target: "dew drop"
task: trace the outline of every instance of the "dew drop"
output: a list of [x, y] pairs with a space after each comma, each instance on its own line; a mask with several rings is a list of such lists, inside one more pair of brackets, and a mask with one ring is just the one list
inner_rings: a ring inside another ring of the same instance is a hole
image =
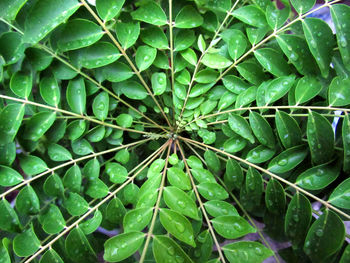
[[183, 224], [177, 222], [175, 225], [176, 229], [181, 233], [183, 233], [185, 229], [185, 226], [184, 228]]
[[169, 247], [167, 251], [169, 255], [173, 256], [175, 254], [175, 250], [174, 247], [170, 246], [172, 247]]
[[177, 203], [181, 208], [185, 208], [185, 203], [182, 201], [178, 201]]
[[283, 166], [287, 165], [288, 161], [287, 159], [283, 158], [279, 160], [278, 163], [279, 166]]
[[292, 217], [295, 222], [298, 222], [299, 220], [299, 216], [296, 214], [295, 213]]
[[263, 254], [263, 251], [258, 247], [255, 248], [255, 253], [260, 256]]
[[315, 232], [316, 236], [321, 237], [323, 236], [324, 232], [322, 229], [320, 229], [316, 230], [316, 234]]

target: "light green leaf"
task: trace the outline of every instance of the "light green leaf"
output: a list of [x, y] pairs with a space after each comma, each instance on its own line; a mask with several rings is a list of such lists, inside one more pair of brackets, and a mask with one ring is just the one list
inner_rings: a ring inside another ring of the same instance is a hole
[[327, 78], [329, 73], [330, 65], [331, 60], [335, 43], [334, 37], [331, 29], [326, 22], [320, 19], [314, 18], [305, 18], [302, 24], [304, 32], [309, 48], [317, 63], [321, 71], [322, 77]]
[[337, 77], [333, 78], [333, 79], [329, 87], [328, 94], [328, 98], [330, 106], [345, 106], [349, 104], [350, 104], [350, 90], [349, 92], [350, 80], [348, 79], [343, 79], [337, 76]]
[[84, 80], [81, 78], [80, 78], [73, 80], [69, 81], [66, 92], [66, 96], [68, 104], [70, 107], [75, 113], [82, 114], [86, 111], [86, 93]]
[[40, 83], [40, 94], [44, 101], [50, 105], [55, 106], [57, 107], [60, 102], [61, 96], [61, 92], [56, 79], [53, 75], [41, 78]]
[[147, 2], [149, 3], [143, 5], [135, 11], [132, 12], [131, 15], [134, 20], [137, 20], [145, 22], [151, 24], [161, 26], [166, 24], [167, 23], [167, 19], [166, 15], [162, 9], [157, 3], [153, 2]]
[[228, 120], [229, 125], [232, 130], [239, 135], [244, 138], [248, 140], [252, 143], [256, 142], [255, 141], [252, 131], [249, 124], [248, 123], [242, 116], [235, 114], [230, 114]]
[[95, 210], [94, 216], [93, 217], [88, 219], [79, 225], [79, 228], [83, 231], [85, 235], [91, 234], [91, 233], [95, 232], [100, 225], [102, 221], [102, 214], [99, 210]]
[[175, 19], [175, 27], [180, 28], [193, 28], [201, 26], [203, 23], [203, 18], [193, 6], [187, 5], [182, 8], [178, 13]]
[[41, 224], [44, 231], [49, 234], [54, 234], [58, 233], [63, 230], [66, 225], [65, 220], [61, 213], [60, 209], [55, 205], [51, 204], [48, 209], [48, 210], [39, 216], [39, 221]]
[[169, 186], [164, 188], [164, 192], [163, 197], [166, 205], [171, 209], [184, 215], [194, 219], [197, 220], [199, 219], [198, 214], [198, 210], [196, 205], [194, 201], [183, 191], [176, 187], [172, 186]]
[[153, 209], [150, 207], [141, 207], [143, 208], [134, 209], [127, 212], [123, 218], [123, 222], [124, 232], [141, 231], [149, 224], [152, 218], [153, 212], [152, 214]]
[[0, 4], [0, 17], [1, 17], [7, 20], [14, 20], [20, 10], [27, 1], [28, 0], [2, 0]]
[[239, 8], [233, 12], [233, 16], [240, 20], [241, 21], [249, 25], [257, 27], [263, 27], [267, 25], [266, 18], [264, 13], [261, 9], [254, 5], [248, 5]]
[[229, 67], [232, 63], [230, 60], [223, 56], [219, 54], [215, 53], [208, 53], [204, 55], [202, 60], [201, 62], [206, 66], [210, 68], [217, 69], [221, 69]]
[[312, 225], [309, 230], [305, 240], [304, 247], [304, 251], [309, 257], [313, 262], [321, 262], [329, 256], [333, 254], [340, 249], [344, 241], [345, 235], [345, 229], [344, 224], [337, 214], [330, 210], [326, 210]]
[[204, 206], [209, 215], [213, 216], [214, 217], [218, 217], [222, 215], [226, 216], [239, 216], [239, 215], [235, 207], [229, 203], [224, 201], [216, 200], [212, 200], [205, 203], [204, 202]]
[[316, 1], [314, 0], [305, 0], [307, 1], [299, 0], [291, 0], [291, 3], [295, 9], [299, 14], [303, 14], [310, 10], [315, 4]]
[[197, 186], [199, 192], [205, 199], [210, 200], [224, 200], [228, 198], [228, 194], [224, 188], [220, 185], [216, 183], [206, 182], [202, 183]]
[[289, 75], [291, 71], [289, 66], [286, 60], [284, 60], [282, 56], [279, 52], [274, 49], [270, 48], [262, 48], [255, 51], [254, 54], [256, 58], [263, 67], [269, 72], [277, 77], [281, 77], [284, 76]]
[[110, 64], [102, 68], [102, 73], [104, 77], [105, 78], [110, 81], [113, 82], [120, 82], [128, 79], [132, 77], [133, 76], [133, 72], [131, 70], [128, 66], [124, 64], [119, 62], [115, 62], [115, 63]]
[[195, 42], [196, 38], [193, 30], [185, 29], [181, 30], [179, 30], [174, 39], [174, 51], [181, 51], [186, 49], [192, 46], [193, 43]]
[[108, 21], [112, 19], [119, 13], [122, 8], [123, 4], [124, 4], [125, 0], [120, 0], [116, 1], [112, 0], [96, 0], [96, 7], [98, 14], [100, 17], [104, 22]]
[[125, 23], [119, 22], [117, 23], [116, 24], [116, 33], [118, 40], [121, 44], [123, 48], [123, 49], [127, 49], [135, 44], [140, 34], [140, 24], [138, 23]]
[[275, 149], [273, 149], [266, 147], [262, 145], [260, 145], [256, 147], [249, 151], [246, 157], [246, 160], [253, 163], [261, 163], [265, 162], [269, 160], [273, 157], [275, 153]]
[[123, 113], [119, 115], [118, 116], [116, 119], [117, 124], [122, 127], [127, 128], [132, 126], [133, 119], [131, 115]]
[[329, 202], [334, 205], [341, 208], [348, 209], [350, 208], [350, 198], [349, 200], [350, 192], [350, 178], [349, 178], [345, 180], [337, 186], [330, 196], [328, 202]]
[[294, 83], [295, 79], [295, 78], [294, 74], [289, 76], [283, 76], [275, 79], [270, 82], [266, 89], [265, 98], [266, 105], [270, 104], [278, 100], [284, 96], [292, 87]]
[[120, 184], [126, 181], [127, 177], [128, 177], [128, 173], [125, 167], [117, 163], [111, 162], [110, 162], [106, 164], [106, 172], [110, 178], [110, 180], [111, 182]]
[[22, 156], [19, 158], [20, 162], [20, 165], [23, 170], [28, 176], [32, 176], [40, 173], [45, 171], [48, 168], [45, 162], [40, 158], [36, 156], [30, 155], [25, 155], [27, 156]]
[[9, 143], [13, 141], [19, 129], [24, 115], [25, 110], [24, 103], [23, 105], [19, 104], [9, 104], [1, 110], [0, 117], [0, 140], [1, 144], [5, 144]]
[[274, 254], [274, 252], [263, 245], [261, 243], [249, 241], [238, 241], [240, 242], [231, 243], [226, 245], [222, 247], [224, 253], [230, 263], [236, 262], [237, 263], [261, 263], [266, 259]]
[[221, 236], [227, 239], [235, 239], [244, 236], [249, 233], [255, 233], [256, 229], [251, 226], [245, 219], [239, 216], [233, 216], [229, 215], [227, 216], [220, 216], [215, 218], [211, 220], [214, 228], [217, 233]]
[[20, 234], [16, 235], [13, 241], [13, 249], [16, 254], [17, 255], [21, 257], [26, 257], [32, 255], [38, 250], [40, 246], [40, 242], [35, 233], [32, 226], [29, 226], [31, 227], [27, 230], [26, 230]]
[[42, 39], [51, 31], [60, 24], [69, 18], [80, 7], [80, 3], [76, 0], [48, 0], [44, 1], [38, 1], [31, 9], [25, 20], [24, 42], [34, 44], [38, 42]]
[[151, 66], [156, 57], [157, 51], [156, 49], [148, 46], [139, 46], [136, 52], [135, 58], [136, 64], [140, 71], [144, 71], [145, 70]]
[[10, 81], [10, 88], [14, 94], [15, 93], [18, 96], [27, 99], [31, 92], [32, 88], [32, 75], [30, 74], [26, 74], [22, 72], [17, 72], [13, 74]]
[[24, 134], [24, 138], [30, 140], [34, 141], [38, 141], [53, 124], [56, 118], [56, 112], [41, 111], [43, 112], [36, 113], [26, 124], [25, 132]]
[[158, 27], [154, 26], [146, 28], [142, 31], [140, 37], [143, 42], [148, 45], [155, 48], [162, 49], [168, 49], [168, 40], [163, 30]]
[[167, 178], [169, 182], [172, 186], [175, 186], [183, 190], [191, 190], [192, 188], [190, 180], [188, 175], [184, 173], [181, 169], [174, 167], [172, 167], [168, 169], [167, 174]]
[[171, 239], [170, 237], [166, 236], [156, 236], [154, 237], [153, 246], [153, 254], [156, 262], [158, 263], [169, 262], [169, 260], [174, 260], [174, 258], [178, 259], [179, 260], [183, 263], [194, 263], [191, 259], [176, 242]]
[[95, 116], [99, 119], [103, 121], [107, 118], [109, 107], [109, 96], [107, 92], [101, 92], [95, 97], [92, 105], [92, 109]]
[[312, 76], [305, 76], [299, 80], [295, 90], [295, 99], [297, 104], [301, 104], [306, 102], [318, 95], [322, 88], [322, 85], [318, 79]]
[[74, 50], [89, 46], [93, 44], [98, 41], [102, 37], [104, 33], [100, 27], [94, 23], [88, 20], [84, 19], [77, 18], [69, 21], [68, 22], [58, 36], [60, 37], [57, 42], [57, 45], [60, 50], [64, 52], [65, 51]]
[[283, 111], [276, 111], [275, 120], [277, 131], [281, 142], [285, 148], [290, 148], [297, 145], [301, 144], [302, 138], [301, 130], [300, 129], [298, 124], [294, 118], [292, 117], [287, 113]]
[[56, 161], [66, 161], [72, 159], [72, 155], [71, 154], [67, 149], [60, 145], [56, 144], [50, 144], [48, 147], [48, 154], [51, 160]]
[[310, 149], [312, 161], [316, 164], [321, 164], [327, 162], [332, 158], [334, 150], [334, 133], [331, 125], [327, 119], [323, 116], [318, 113], [314, 112], [309, 112], [307, 124], [307, 136], [308, 142]]
[[166, 77], [165, 73], [161, 72], [159, 73], [154, 73], [151, 78], [152, 88], [155, 96], [156, 95], [160, 95], [164, 93], [166, 89], [167, 83]]
[[15, 170], [11, 168], [6, 166], [0, 165], [0, 185], [3, 186], [12, 186], [17, 184], [23, 181], [23, 177]]
[[59, 263], [64, 263], [64, 262], [54, 249], [51, 248], [45, 252], [40, 259], [39, 263], [54, 263], [52, 262]]
[[300, 174], [296, 180], [296, 184], [308, 190], [317, 190], [322, 189], [329, 185], [331, 183], [338, 177], [339, 173], [339, 165], [337, 165], [333, 163], [334, 164], [325, 164], [312, 167]]
[[168, 232], [181, 241], [193, 247], [197, 247], [194, 241], [193, 229], [191, 224], [188, 219], [187, 219], [179, 213], [168, 209], [160, 209], [160, 216], [159, 214], [160, 221], [163, 226]]
[[252, 130], [254, 134], [261, 144], [273, 149], [275, 146], [275, 139], [274, 134], [270, 125], [265, 118], [260, 115], [259, 113], [252, 111], [250, 111], [249, 115], [249, 119], [250, 127]]
[[221, 35], [223, 39], [227, 44], [230, 57], [234, 60], [236, 60], [243, 55], [247, 47], [247, 41], [245, 36], [240, 30], [234, 29], [227, 29], [221, 33]]

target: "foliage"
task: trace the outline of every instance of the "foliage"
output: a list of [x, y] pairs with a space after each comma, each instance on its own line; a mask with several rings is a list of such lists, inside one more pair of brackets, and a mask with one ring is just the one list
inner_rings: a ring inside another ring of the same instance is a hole
[[[0, 125], [0, 262], [146, 262], [261, 262], [271, 256], [277, 262], [349, 262], [350, 249], [345, 240], [346, 233], [343, 220], [350, 220], [350, 122], [348, 113], [350, 102], [350, 7], [335, 0], [314, 7], [315, 0], [284, 0], [282, 10], [269, 0], [234, 1], [226, 0], [163, 1], [99, 0], [93, 5], [83, 0], [1, 0], [0, 5], [0, 78], [1, 82]], [[322, 8], [329, 8], [335, 27], [335, 32], [322, 20], [310, 16]], [[278, 251], [272, 249], [268, 239], [290, 245]], [[255, 241], [241, 240], [252, 232], [257, 237]]]

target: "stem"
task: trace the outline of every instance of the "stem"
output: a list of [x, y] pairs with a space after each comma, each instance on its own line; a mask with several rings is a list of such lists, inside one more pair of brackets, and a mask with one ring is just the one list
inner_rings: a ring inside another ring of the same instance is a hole
[[147, 234], [147, 238], [142, 252], [141, 257], [139, 262], [142, 263], [144, 262], [147, 250], [153, 231], [155, 223], [158, 213], [161, 199], [164, 187], [167, 169], [170, 152], [172, 143], [173, 142], [172, 139], [169, 139], [168, 142], [168, 150], [165, 162], [164, 170], [163, 171], [162, 180], [160, 186], [157, 201], [154, 210], [153, 218], [152, 219], [149, 230]]
[[331, 5], [341, 1], [342, 0], [333, 0], [335, 1], [328, 2], [302, 15], [300, 15], [292, 21], [288, 23], [279, 29], [274, 31], [273, 33], [261, 41], [257, 44], [252, 46], [252, 48], [243, 55], [222, 73], [219, 76], [215, 81], [215, 83], [216, 83], [223, 78], [223, 76], [227, 74], [230, 70], [234, 68], [243, 60], [249, 55], [254, 52], [254, 51], [265, 43], [269, 40], [275, 37], [280, 33], [286, 30], [292, 25], [297, 22], [302, 20], [309, 15], [325, 7], [330, 7]]
[[97, 119], [91, 118], [91, 117], [75, 113], [65, 110], [50, 106], [42, 104], [27, 100], [23, 99], [16, 98], [3, 95], [0, 94], [0, 98], [6, 99], [23, 103], [24, 104], [34, 105], [35, 106], [48, 109], [53, 111], [58, 112], [72, 116], [99, 124], [100, 125], [106, 126], [125, 131], [143, 134], [148, 136], [155, 135], [159, 136], [158, 134], [150, 133], [142, 131], [131, 129], [125, 128], [112, 124], [101, 121]]
[[199, 204], [204, 217], [207, 223], [208, 227], [213, 239], [215, 244], [218, 251], [220, 260], [224, 263], [226, 262], [219, 243], [217, 239], [214, 231], [209, 218], [202, 202], [196, 186], [194, 181], [190, 170], [188, 165], [184, 154], [180, 144], [179, 141], [176, 141], [177, 144], [183, 159], [186, 169], [187, 172], [191, 181], [192, 186]]
[[23, 186], [28, 184], [37, 179], [47, 174], [52, 173], [57, 170], [69, 165], [74, 164], [81, 161], [99, 156], [109, 153], [135, 145], [145, 143], [145, 142], [151, 140], [149, 139], [145, 139], [140, 141], [121, 146], [120, 146], [110, 149], [96, 153], [92, 153], [92, 154], [75, 159], [72, 159], [72, 160], [59, 165], [53, 168], [49, 168], [45, 171], [33, 177], [23, 181], [23, 182], [12, 187], [8, 190], [0, 195], [0, 198], [4, 198], [6, 195]]
[[263, 168], [248, 161], [237, 156], [233, 155], [221, 150], [206, 144], [182, 137], [183, 136], [178, 136], [178, 139], [179, 138], [190, 143], [191, 144], [196, 145], [200, 145], [207, 148], [217, 152], [223, 154], [240, 162], [250, 166], [264, 173], [269, 175], [273, 178], [278, 180], [282, 182], [303, 193], [308, 196], [324, 205], [327, 208], [331, 209], [345, 217], [349, 219], [350, 219], [350, 215], [344, 212], [325, 201], [312, 194], [300, 187], [293, 183], [292, 183], [285, 179]]
[[123, 48], [115, 38], [105, 24], [91, 8], [86, 2], [85, 0], [80, 0], [82, 4], [89, 12], [95, 19], [100, 25], [112, 41], [120, 51], [135, 73], [147, 91], [154, 101], [161, 112], [163, 116], [167, 122], [170, 128], [172, 127], [167, 117], [162, 108], [154, 96], [147, 84], [138, 70], [129, 57], [126, 53], [126, 52]]
[[[233, 109], [228, 110], [211, 114], [202, 116], [193, 120], [189, 122], [181, 128], [183, 128], [198, 120], [202, 120], [208, 118], [238, 111], [254, 110], [267, 109], [276, 110], [287, 109], [291, 109], [312, 110], [322, 110], [335, 111], [339, 111], [350, 112], [350, 109], [342, 108], [337, 108], [329, 106], [301, 106], [296, 105], [292, 106], [263, 106], [245, 107]], [[332, 115], [332, 117], [336, 117], [338, 116]]]
[[[216, 175], [214, 175], [216, 178], [226, 190], [234, 201], [235, 201], [245, 215], [253, 226], [257, 229], [258, 234], [263, 242], [264, 242], [269, 249], [273, 251], [269, 243], [265, 238], [258, 227], [257, 227], [255, 223], [236, 197], [236, 196], [232, 194], [232, 192], [228, 190], [225, 184], [222, 180], [221, 178]], [[206, 162], [200, 155], [190, 144], [185, 141], [185, 144], [195, 153], [197, 157], [199, 157], [204, 164], [207, 165]], [[276, 262], [280, 262], [276, 254], [274, 252], [274, 257], [276, 260]], [[206, 150], [201, 147], [197, 146], [203, 150]], [[223, 158], [225, 162], [227, 159]]]
[[[114, 191], [109, 193], [106, 197], [96, 205], [88, 210], [87, 212], [76, 221], [68, 227], [67, 226], [64, 230], [48, 243], [45, 245], [40, 247], [38, 251], [25, 261], [25, 263], [29, 263], [33, 260], [45, 250], [53, 245], [53, 243], [70, 231], [73, 227], [78, 227], [78, 224], [82, 221], [93, 212], [98, 209], [98, 208], [112, 197], [114, 196], [130, 182], [150, 163], [151, 163], [156, 156], [154, 156], [151, 160], [146, 163], [143, 168], [138, 171], [126, 181], [115, 190]], [[162, 149], [167, 146], [167, 143], [161, 147]], [[129, 172], [130, 176], [131, 172]]]
[[[170, 71], [171, 69], [171, 86], [172, 94], [174, 94], [174, 73], [174, 57], [173, 38], [173, 30], [172, 11], [172, 0], [169, 0], [169, 28], [170, 46], [170, 61], [171, 66]], [[176, 126], [175, 119], [175, 107], [173, 104], [173, 115], [174, 123]]]
[[232, 14], [232, 13], [239, 1], [240, 0], [236, 0], [232, 7], [231, 8], [227, 13], [224, 19], [217, 30], [216, 30], [212, 39], [207, 49], [205, 50], [204, 51], [199, 58], [197, 63], [195, 66], [194, 72], [191, 79], [187, 93], [186, 98], [185, 96], [184, 104], [182, 108], [181, 112], [179, 116], [179, 122], [180, 124], [182, 120], [182, 116], [185, 109], [186, 104], [188, 100], [190, 92], [194, 82], [196, 73], [198, 72], [201, 62], [204, 56], [218, 41], [215, 40], [222, 29], [227, 20]]

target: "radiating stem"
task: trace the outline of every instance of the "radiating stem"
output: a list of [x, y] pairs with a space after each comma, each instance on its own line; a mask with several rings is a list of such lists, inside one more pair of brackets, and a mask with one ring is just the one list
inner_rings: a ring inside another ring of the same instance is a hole
[[154, 101], [161, 112], [163, 116], [167, 122], [170, 128], [172, 127], [167, 117], [162, 108], [154, 96], [154, 95], [150, 89], [142, 76], [134, 64], [126, 53], [124, 49], [119, 43], [110, 31], [106, 26], [105, 24], [91, 8], [86, 2], [85, 0], [79, 0], [100, 25], [106, 33], [122, 54], [139, 79], [142, 84], [145, 88]]
[[172, 143], [172, 139], [168, 139], [168, 150], [167, 155], [165, 160], [165, 164], [162, 176], [162, 178], [160, 186], [156, 203], [154, 210], [154, 212], [147, 236], [145, 244], [139, 262], [142, 263], [144, 262], [148, 246], [151, 238], [158, 213], [161, 199], [164, 188], [167, 169], [170, 152]]
[[178, 136], [178, 138], [188, 142], [191, 144], [196, 145], [200, 145], [207, 148], [217, 152], [223, 154], [240, 162], [250, 166], [270, 176], [275, 179], [276, 179], [301, 192], [308, 196], [324, 205], [327, 208], [331, 209], [345, 217], [349, 219], [350, 219], [350, 215], [346, 213], [335, 207], [328, 202], [321, 199], [293, 183], [292, 183], [285, 179], [259, 166], [239, 157], [228, 153], [226, 152], [206, 144], [182, 137], [183, 136]]
[[208, 226], [209, 232], [210, 232], [215, 244], [218, 251], [220, 260], [224, 263], [226, 262], [219, 243], [217, 239], [213, 228], [210, 220], [207, 214], [204, 206], [202, 202], [196, 185], [195, 184], [193, 177], [190, 170], [183, 151], [181, 146], [178, 140], [176, 142], [183, 159], [187, 173], [188, 174], [191, 181], [192, 186], [198, 202], [201, 210]]

